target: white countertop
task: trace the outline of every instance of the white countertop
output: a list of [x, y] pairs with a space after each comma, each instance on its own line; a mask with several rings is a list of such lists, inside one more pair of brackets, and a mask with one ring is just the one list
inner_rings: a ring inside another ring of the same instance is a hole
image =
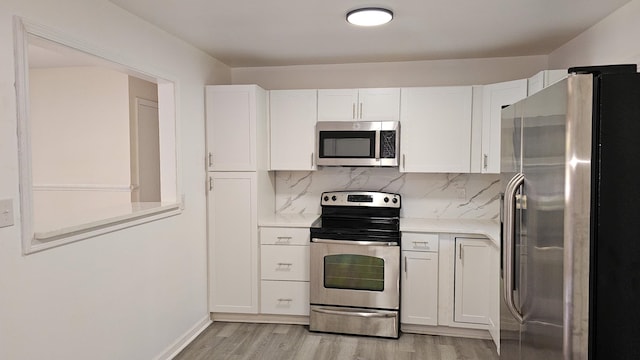
[[310, 227], [313, 222], [321, 216], [317, 214], [274, 214], [276, 213], [260, 217], [259, 222], [259, 226], [272, 227], [299, 227], [303, 228], [306, 227]]
[[436, 219], [414, 218], [401, 218], [400, 223], [400, 230], [410, 232], [426, 232], [443, 233], [466, 234], [474, 234], [486, 236], [499, 247], [500, 242], [500, 222], [496, 220], [460, 219]]

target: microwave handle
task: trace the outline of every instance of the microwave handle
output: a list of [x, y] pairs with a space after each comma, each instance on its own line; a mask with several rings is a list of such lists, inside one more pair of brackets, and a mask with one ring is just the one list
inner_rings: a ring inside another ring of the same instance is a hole
[[375, 152], [374, 157], [375, 155], [375, 160], [380, 161], [380, 156], [382, 144], [381, 143], [381, 137], [380, 130], [377, 130], [375, 133], [375, 144], [378, 146], [375, 146]]

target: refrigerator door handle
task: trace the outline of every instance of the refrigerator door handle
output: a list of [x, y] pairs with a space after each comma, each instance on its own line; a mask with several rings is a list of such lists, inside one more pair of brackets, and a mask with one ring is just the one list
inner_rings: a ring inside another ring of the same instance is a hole
[[504, 195], [503, 210], [504, 219], [503, 224], [503, 237], [504, 239], [502, 252], [504, 268], [503, 275], [504, 278], [503, 295], [505, 303], [511, 314], [521, 323], [523, 323], [523, 316], [518, 310], [514, 302], [513, 291], [514, 293], [514, 281], [513, 277], [514, 271], [514, 243], [515, 209], [516, 194], [518, 189], [524, 182], [524, 174], [518, 173], [507, 184]]

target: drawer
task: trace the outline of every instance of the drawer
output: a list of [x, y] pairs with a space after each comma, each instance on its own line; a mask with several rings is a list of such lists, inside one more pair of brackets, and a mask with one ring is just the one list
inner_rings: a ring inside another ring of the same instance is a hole
[[431, 233], [402, 232], [402, 250], [415, 251], [422, 251], [437, 252], [439, 244], [439, 234]]
[[261, 281], [261, 313], [266, 314], [301, 315], [309, 316], [309, 282], [283, 281]]
[[261, 248], [261, 279], [266, 280], [284, 280], [309, 281], [309, 246], [299, 246], [263, 245]]
[[274, 227], [260, 227], [260, 238], [261, 244], [280, 245], [309, 245], [310, 241], [310, 232], [309, 228], [296, 228]]

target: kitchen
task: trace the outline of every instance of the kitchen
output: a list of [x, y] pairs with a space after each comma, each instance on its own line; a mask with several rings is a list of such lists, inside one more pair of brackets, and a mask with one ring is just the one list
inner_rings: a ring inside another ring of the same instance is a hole
[[[12, 15], [16, 14], [62, 30], [88, 42], [121, 54], [121, 61], [151, 71], [171, 72], [180, 82], [179, 102], [182, 169], [186, 199], [184, 212], [180, 216], [124, 230], [67, 246], [28, 256], [21, 255], [19, 226], [1, 228], [2, 264], [2, 347], [2, 358], [41, 358], [51, 354], [58, 358], [101, 357], [93, 355], [93, 351], [103, 354], [103, 358], [153, 358], [186, 342], [208, 319], [206, 253], [206, 216], [205, 190], [202, 184], [205, 174], [201, 160], [205, 152], [203, 85], [257, 83], [268, 89], [306, 88], [415, 86], [487, 84], [529, 77], [544, 69], [560, 69], [575, 65], [630, 62], [637, 63], [638, 49], [613, 41], [638, 32], [633, 18], [639, 13], [637, 1], [632, 2], [568, 44], [549, 54], [514, 58], [447, 61], [430, 61], [406, 64], [400, 69], [398, 64], [322, 65], [303, 67], [278, 67], [273, 69], [229, 68], [107, 2], [81, 3], [71, 1], [61, 4], [63, 10], [53, 11], [44, 1], [3, 2], [3, 43], [8, 50], [12, 47]], [[10, 51], [3, 53], [2, 97], [7, 105], [3, 114], [2, 167], [2, 198], [12, 198], [17, 213], [18, 184], [16, 166], [14, 90], [13, 56]], [[167, 49], [165, 60], [143, 50], [145, 40], [156, 49]], [[435, 188], [449, 181], [445, 176], [427, 175]], [[398, 75], [399, 84], [391, 83], [380, 75], [386, 71]], [[283, 174], [283, 180], [293, 184], [305, 176]], [[465, 194], [470, 197], [483, 188], [483, 184], [474, 184]], [[406, 174], [407, 184], [423, 180], [422, 176]], [[34, 338], [33, 331], [46, 332], [47, 338]], [[131, 34], [147, 33], [136, 41]], [[393, 181], [393, 175], [383, 171], [382, 175]], [[488, 219], [498, 214], [496, 205]], [[326, 177], [331, 179], [335, 174], [330, 170]], [[338, 174], [348, 180], [353, 175]], [[110, 32], [117, 23], [119, 31]], [[319, 196], [312, 201], [318, 207]], [[100, 341], [106, 335], [108, 345]], [[306, 76], [297, 76], [302, 70]]]

